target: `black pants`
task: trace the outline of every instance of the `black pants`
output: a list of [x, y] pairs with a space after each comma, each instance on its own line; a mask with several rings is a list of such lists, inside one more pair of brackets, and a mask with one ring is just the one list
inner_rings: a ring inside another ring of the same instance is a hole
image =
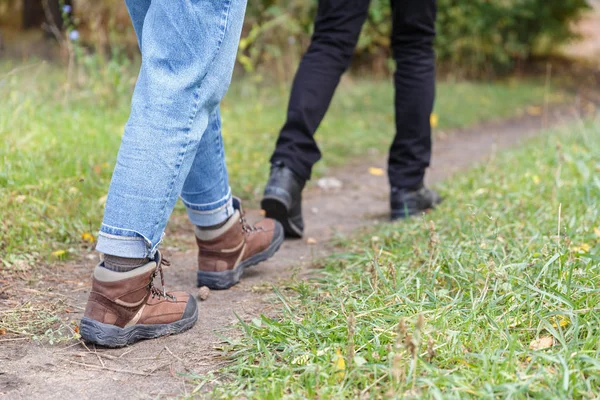
[[[310, 179], [312, 167], [321, 157], [314, 135], [328, 108], [341, 76], [348, 67], [362, 26], [368, 14], [369, 0], [320, 0], [311, 44], [301, 62], [293, 83], [286, 121], [280, 133], [271, 162], [281, 162], [305, 180]], [[394, 75], [395, 97], [396, 134], [389, 153], [388, 172], [391, 186], [402, 188], [418, 187], [422, 182], [431, 157], [431, 138], [430, 115], [432, 111], [435, 91], [435, 57], [433, 47], [435, 34], [436, 0], [391, 0], [393, 23], [391, 42], [393, 55], [397, 68]], [[354, 115], [349, 118], [360, 118], [360, 115]]]

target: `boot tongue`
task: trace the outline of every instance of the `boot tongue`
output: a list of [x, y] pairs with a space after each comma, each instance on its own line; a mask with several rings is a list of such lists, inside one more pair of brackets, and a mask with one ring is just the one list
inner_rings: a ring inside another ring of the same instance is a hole
[[234, 210], [238, 210], [243, 217], [244, 212], [242, 206], [242, 202], [240, 198], [233, 196], [232, 197], [232, 203]]

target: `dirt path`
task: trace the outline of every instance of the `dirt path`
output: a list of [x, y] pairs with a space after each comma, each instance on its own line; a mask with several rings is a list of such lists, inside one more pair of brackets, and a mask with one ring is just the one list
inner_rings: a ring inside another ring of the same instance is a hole
[[[337, 235], [347, 236], [358, 228], [386, 221], [388, 209], [387, 177], [371, 175], [368, 171], [369, 167], [385, 168], [384, 156], [373, 160], [333, 171], [329, 174], [343, 183], [342, 189], [324, 191], [313, 184], [307, 191], [304, 204], [307, 223], [307, 237], [314, 238], [317, 243], [309, 246], [303, 241], [287, 241], [274, 259], [247, 271], [240, 284], [228, 291], [212, 292], [207, 301], [200, 303], [199, 323], [191, 330], [181, 335], [144, 342], [121, 350], [88, 349], [77, 343], [59, 346], [42, 345], [28, 341], [0, 342], [0, 397], [15, 399], [54, 398], [69, 399], [96, 398], [159, 398], [188, 393], [193, 389], [181, 374], [201, 374], [219, 367], [225, 362], [217, 348], [223, 334], [230, 336], [239, 334], [239, 330], [231, 328], [236, 319], [234, 312], [246, 320], [264, 313], [274, 313], [276, 309], [268, 299], [270, 285], [289, 278], [293, 272], [302, 277], [310, 274], [314, 259], [332, 253], [330, 239]], [[556, 107], [545, 116], [530, 116], [464, 130], [439, 134], [434, 147], [433, 163], [428, 175], [429, 184], [434, 184], [461, 170], [488, 159], [498, 149], [514, 146], [520, 141], [537, 133], [544, 123], [556, 125], [576, 117], [577, 112], [569, 107]], [[165, 249], [173, 264], [166, 272], [168, 287], [195, 292], [195, 251], [191, 245], [192, 231], [189, 225], [175, 221], [181, 242], [177, 249], [172, 246]], [[88, 277], [95, 261], [88, 259], [82, 262], [61, 267], [54, 273], [74, 278], [73, 284], [53, 296], [65, 296], [73, 311], [69, 318], [79, 320], [89, 289]], [[253, 216], [258, 218], [258, 211], [252, 211]]]

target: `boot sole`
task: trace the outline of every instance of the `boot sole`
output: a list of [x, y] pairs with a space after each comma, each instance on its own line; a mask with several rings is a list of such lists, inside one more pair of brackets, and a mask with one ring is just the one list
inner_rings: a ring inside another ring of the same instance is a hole
[[152, 339], [168, 335], [178, 334], [188, 330], [193, 327], [197, 320], [198, 316], [198, 310], [195, 299], [190, 294], [190, 300], [194, 305], [194, 310], [192, 315], [169, 324], [140, 324], [125, 328], [121, 328], [117, 326], [102, 323], [86, 317], [83, 317], [80, 323], [80, 333], [85, 342], [105, 347], [114, 348], [125, 347], [141, 340]]
[[265, 212], [265, 216], [268, 218], [274, 219], [281, 223], [284, 229], [286, 238], [302, 238], [303, 234], [303, 230], [292, 221], [289, 216], [289, 209], [286, 203], [277, 197], [271, 196], [265, 196], [261, 202], [261, 207]]
[[233, 286], [239, 282], [244, 270], [267, 260], [273, 256], [279, 249], [284, 240], [285, 236], [283, 228], [278, 222], [275, 227], [273, 238], [268, 248], [263, 251], [252, 256], [247, 259], [242, 261], [232, 270], [217, 272], [197, 271], [197, 283], [198, 287], [205, 286], [214, 290], [224, 290]]

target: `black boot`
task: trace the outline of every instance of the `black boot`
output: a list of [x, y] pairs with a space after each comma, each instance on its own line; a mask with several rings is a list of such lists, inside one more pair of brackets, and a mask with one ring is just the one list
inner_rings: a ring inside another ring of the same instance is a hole
[[410, 190], [392, 187], [390, 196], [391, 210], [391, 220], [395, 220], [408, 217], [414, 215], [419, 214], [427, 210], [434, 208], [437, 204], [441, 203], [442, 199], [437, 192], [424, 186], [419, 187], [421, 188]]
[[296, 238], [302, 238], [304, 226], [301, 207], [301, 195], [305, 182], [289, 169], [280, 162], [276, 162], [272, 166], [268, 183], [265, 189], [263, 198], [261, 202], [261, 207], [265, 210], [267, 218], [271, 218], [280, 222], [283, 226], [287, 237]]

